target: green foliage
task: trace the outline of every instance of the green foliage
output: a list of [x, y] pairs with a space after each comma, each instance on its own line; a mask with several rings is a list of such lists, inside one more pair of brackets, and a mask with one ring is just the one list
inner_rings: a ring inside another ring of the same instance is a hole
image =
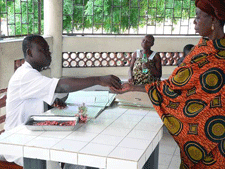
[[119, 34], [125, 32], [131, 28], [136, 30], [140, 27], [144, 27], [146, 24], [153, 25], [157, 23], [162, 23], [166, 20], [169, 20], [175, 24], [176, 24], [179, 19], [186, 19], [195, 16], [195, 8], [193, 0], [87, 0], [82, 3], [83, 6], [78, 6], [75, 4], [79, 4], [78, 0], [64, 0], [64, 21], [63, 28], [70, 34], [72, 29], [80, 30], [93, 27], [98, 30], [103, 28], [105, 32], [110, 33], [114, 33]]
[[[107, 33], [121, 34], [130, 29], [138, 30], [139, 27], [144, 27], [146, 24], [155, 26], [156, 24], [163, 23], [166, 19], [176, 24], [179, 19], [187, 19], [195, 16], [195, 6], [193, 0], [64, 0], [63, 5], [63, 30], [69, 33], [77, 33], [73, 31], [95, 28], [95, 31], [102, 30]], [[13, 0], [9, 1], [5, 0], [0, 0], [0, 17], [5, 18], [8, 16], [8, 23], [11, 24], [10, 29], [10, 35], [14, 35], [37, 34], [38, 32], [38, 11], [37, 0]], [[41, 15], [42, 19], [41, 26], [43, 32], [43, 0], [42, 0]], [[7, 9], [8, 15], [5, 14]]]
[[5, 0], [0, 0], [0, 17], [3, 17], [3, 14], [1, 13], [5, 13], [6, 9], [6, 5]]
[[85, 18], [83, 18], [84, 13], [85, 9], [85, 4], [87, 4], [88, 0], [64, 0], [63, 7], [63, 29], [67, 31], [67, 32], [71, 32], [73, 29], [74, 28], [78, 30], [82, 29], [84, 27], [85, 29], [86, 25], [88, 28], [88, 23]]
[[[38, 5], [37, 0], [23, 0], [25, 1], [15, 0], [8, 1], [6, 0], [0, 0], [0, 17], [5, 18], [7, 18], [9, 26], [9, 36], [20, 35], [34, 34], [38, 34]], [[43, 21], [43, 6], [42, 8], [41, 15]], [[3, 14], [7, 12], [7, 13], [9, 15]], [[42, 31], [43, 29], [43, 23], [42, 25]], [[42, 0], [42, 4], [43, 4], [43, 0]]]

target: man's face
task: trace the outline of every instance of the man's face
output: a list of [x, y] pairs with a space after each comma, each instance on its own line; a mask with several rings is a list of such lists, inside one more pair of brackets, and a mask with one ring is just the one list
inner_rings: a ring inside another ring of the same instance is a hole
[[45, 40], [40, 38], [36, 39], [36, 40], [32, 42], [31, 49], [32, 58], [32, 62], [35, 63], [35, 64], [39, 70], [41, 70], [40, 68], [46, 67], [50, 65], [51, 61], [51, 54], [49, 50], [49, 46]]

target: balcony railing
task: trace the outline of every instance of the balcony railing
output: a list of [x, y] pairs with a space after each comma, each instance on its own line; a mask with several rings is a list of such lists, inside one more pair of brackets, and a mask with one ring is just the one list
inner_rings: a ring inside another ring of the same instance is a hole
[[111, 34], [120, 35], [143, 35], [147, 34], [160, 35], [195, 35], [193, 22], [195, 15], [195, 0], [64, 0], [63, 7], [63, 34], [68, 35], [75, 35], [79, 34], [84, 35], [113, 35]]
[[30, 34], [41, 34], [42, 31], [43, 33], [42, 27], [43, 23], [42, 18], [43, 18], [41, 13], [43, 12], [43, 0], [0, 0], [0, 38], [6, 38], [11, 37], [24, 36]]
[[[90, 67], [88, 68], [95, 67], [126, 67], [130, 66], [131, 59], [133, 54], [133, 52], [63, 52], [63, 56], [62, 65], [63, 68], [83, 68]], [[177, 66], [177, 61], [183, 57], [183, 52], [160, 52], [162, 66]]]

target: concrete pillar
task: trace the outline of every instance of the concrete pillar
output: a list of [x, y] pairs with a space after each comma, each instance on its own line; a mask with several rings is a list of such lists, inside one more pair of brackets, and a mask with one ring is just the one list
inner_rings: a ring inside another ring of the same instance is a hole
[[63, 0], [44, 0], [44, 36], [52, 36], [53, 38], [52, 55], [51, 72], [51, 76], [54, 77], [60, 78], [62, 75], [62, 29], [63, 17], [62, 19], [63, 11]]

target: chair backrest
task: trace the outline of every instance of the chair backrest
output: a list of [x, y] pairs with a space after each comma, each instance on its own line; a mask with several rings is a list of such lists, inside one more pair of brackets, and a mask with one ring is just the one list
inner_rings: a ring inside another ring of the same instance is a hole
[[[5, 122], [6, 115], [2, 115], [1, 117], [0, 115], [0, 124], [1, 124]], [[4, 133], [4, 130], [0, 130], [0, 135], [3, 131]]]
[[[2, 161], [0, 161], [0, 169], [22, 169], [24, 168], [12, 162]], [[0, 98], [0, 108], [5, 107], [6, 105], [6, 95]], [[5, 121], [6, 115], [1, 115], [0, 118], [0, 124], [4, 123]], [[7, 89], [0, 89], [0, 94], [2, 93], [6, 93]], [[2, 131], [1, 129], [0, 134], [5, 131], [3, 129]]]
[[[6, 94], [2, 96], [0, 98], [0, 108], [7, 106], [6, 105], [6, 101], [7, 95], [6, 97], [7, 88], [5, 89], [0, 89], [0, 94]], [[0, 118], [0, 124], [4, 123], [5, 121], [6, 115], [1, 115]], [[3, 131], [4, 133], [4, 130], [0, 130], [0, 135]]]
[[0, 169], [22, 169], [24, 168], [12, 162], [2, 161], [0, 161]]

